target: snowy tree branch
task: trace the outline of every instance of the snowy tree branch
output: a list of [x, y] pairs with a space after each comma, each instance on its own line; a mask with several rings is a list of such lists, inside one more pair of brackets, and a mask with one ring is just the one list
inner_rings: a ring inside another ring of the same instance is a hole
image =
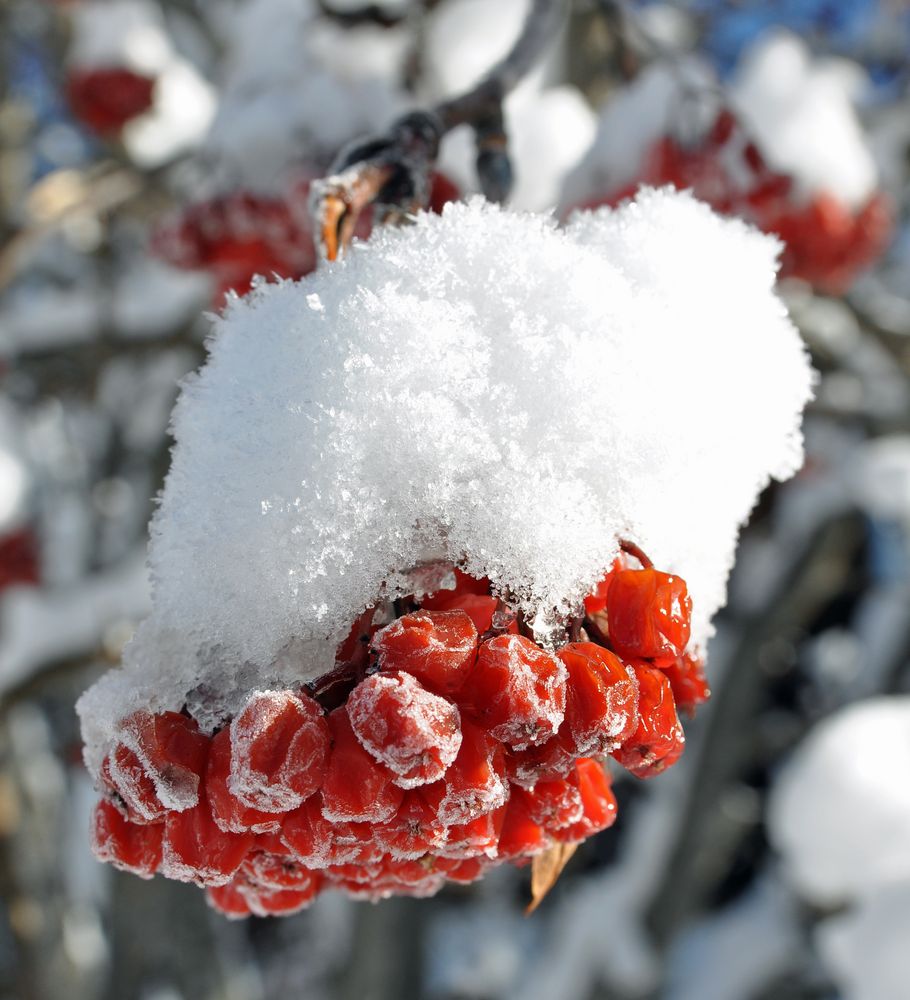
[[412, 112], [397, 120], [385, 135], [359, 141], [341, 152], [328, 177], [312, 186], [311, 206], [323, 256], [333, 261], [351, 241], [359, 217], [370, 204], [377, 204], [381, 221], [397, 221], [428, 204], [431, 173], [443, 135], [455, 127], [467, 124], [474, 128], [477, 139], [477, 168], [482, 190], [490, 200], [501, 202], [507, 198], [513, 182], [503, 118], [502, 101], [541, 56], [560, 23], [566, 0], [534, 0], [525, 23], [512, 51], [469, 91], [429, 110]]

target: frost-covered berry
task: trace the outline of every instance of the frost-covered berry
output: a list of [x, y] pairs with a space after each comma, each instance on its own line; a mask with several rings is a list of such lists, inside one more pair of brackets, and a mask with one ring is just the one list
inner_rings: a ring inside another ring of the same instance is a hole
[[189, 809], [198, 802], [201, 776], [205, 772], [209, 741], [192, 719], [175, 712], [151, 713], [139, 710], [123, 720], [118, 728], [119, 740], [111, 753], [105, 773], [112, 788], [124, 804], [128, 818], [137, 822], [160, 822], [169, 810]]
[[367, 823], [333, 821], [325, 818], [321, 793], [312, 797], [299, 808], [285, 817], [282, 823], [280, 841], [300, 863], [307, 867], [321, 869], [331, 865], [354, 863], [363, 863], [377, 859], [382, 856], [382, 849], [376, 845], [372, 835], [372, 826]]
[[543, 827], [532, 818], [532, 801], [528, 793], [522, 788], [513, 786], [506, 809], [498, 845], [498, 857], [507, 860], [529, 857], [544, 850], [550, 842]]
[[230, 782], [231, 770], [231, 734], [229, 729], [223, 729], [213, 739], [209, 756], [205, 780], [205, 794], [213, 819], [218, 827], [225, 832], [240, 833], [251, 831], [258, 833], [274, 832], [280, 828], [281, 817], [273, 812], [268, 812], [251, 808], [239, 800], [231, 790]]
[[418, 858], [430, 853], [435, 853], [447, 841], [447, 828], [440, 818], [438, 810], [438, 796], [427, 797], [424, 789], [414, 789], [407, 792], [396, 814], [384, 823], [374, 826], [373, 833], [376, 843], [387, 853], [396, 858]]
[[710, 698], [711, 692], [704, 671], [704, 666], [701, 660], [688, 654], [684, 654], [662, 670], [670, 683], [677, 709], [690, 715], [694, 714], [698, 706]]
[[[443, 790], [438, 807], [439, 816], [446, 824], [459, 824], [469, 822], [478, 816], [496, 809], [506, 801], [508, 792], [505, 776], [505, 762], [503, 748], [493, 737], [467, 719], [462, 718], [462, 744], [457, 756], [440, 785]], [[429, 787], [425, 794], [432, 794]]]
[[112, 864], [117, 868], [138, 875], [143, 878], [151, 878], [159, 868], [162, 856], [162, 839], [163, 829], [161, 825], [141, 825], [129, 822], [109, 801], [103, 799], [97, 803], [93, 816], [91, 834], [91, 849], [98, 859]]
[[395, 773], [374, 758], [362, 745], [355, 735], [346, 707], [341, 707], [331, 712], [328, 718], [332, 741], [329, 763], [322, 789], [322, 813], [329, 821], [381, 823], [390, 818], [401, 805], [403, 790], [393, 783]]
[[590, 759], [580, 759], [576, 766], [576, 778], [582, 805], [582, 815], [577, 821], [566, 826], [552, 829], [551, 833], [555, 839], [568, 843], [580, 842], [612, 825], [616, 818], [617, 812], [616, 800], [613, 794], [609, 774], [600, 762]]
[[680, 578], [650, 568], [634, 570], [622, 570], [613, 575], [607, 599], [607, 610], [611, 646], [620, 656], [649, 659], [667, 659], [671, 662], [684, 651], [690, 636], [691, 603], [685, 581]]
[[678, 717], [670, 683], [664, 671], [644, 664], [635, 664], [633, 668], [639, 684], [639, 723], [634, 733], [612, 755], [621, 765], [638, 777], [650, 777], [664, 770], [676, 761], [683, 751], [685, 739]]
[[400, 670], [415, 675], [429, 690], [443, 694], [450, 694], [460, 688], [474, 664], [477, 650], [477, 631], [470, 617], [463, 610], [449, 611], [421, 611], [398, 618], [375, 635], [372, 644], [381, 669]]
[[575, 767], [566, 778], [547, 779], [539, 781], [528, 795], [527, 801], [530, 818], [549, 832], [565, 828], [580, 821], [583, 816], [583, 803], [577, 772]]
[[221, 830], [213, 818], [207, 801], [202, 797], [197, 805], [185, 811], [169, 813], [164, 826], [163, 852], [161, 870], [168, 878], [195, 883], [204, 886], [216, 886], [226, 884], [238, 869], [255, 842], [254, 833], [232, 833]]
[[240, 802], [249, 807], [270, 812], [286, 812], [295, 808], [321, 786], [327, 768], [329, 751], [329, 728], [320, 705], [306, 694], [295, 694], [289, 691], [262, 691], [253, 693], [242, 710], [232, 721], [230, 727], [231, 758], [229, 788]]
[[481, 724], [497, 739], [518, 750], [542, 743], [556, 733], [563, 720], [566, 702], [566, 669], [560, 661], [523, 636], [506, 634], [488, 640], [480, 646], [476, 664], [458, 699]]
[[394, 772], [394, 783], [403, 788], [414, 788], [440, 779], [456, 757], [462, 741], [458, 708], [445, 699], [427, 691], [412, 674], [398, 671], [372, 675], [359, 684], [349, 696], [347, 710], [352, 729], [362, 746], [378, 761]]
[[592, 642], [567, 644], [556, 653], [568, 671], [566, 712], [563, 726], [574, 743], [575, 757], [597, 755], [609, 752], [617, 747], [635, 731], [638, 719], [638, 691], [635, 677], [615, 654]]

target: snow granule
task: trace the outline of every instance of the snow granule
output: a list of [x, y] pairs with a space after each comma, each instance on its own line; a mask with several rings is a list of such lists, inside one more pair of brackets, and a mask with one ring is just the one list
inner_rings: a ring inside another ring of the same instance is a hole
[[185, 704], [205, 729], [225, 720], [253, 688], [293, 688], [331, 668], [335, 650], [359, 614], [379, 596], [412, 591], [427, 564], [455, 562], [513, 598], [543, 641], [562, 642], [564, 622], [613, 562], [621, 538], [637, 542], [663, 570], [686, 578], [694, 604], [692, 648], [702, 649], [723, 596], [739, 527], [770, 478], [788, 478], [802, 463], [801, 411], [810, 393], [811, 371], [803, 346], [773, 290], [779, 244], [738, 221], [722, 219], [687, 194], [650, 190], [622, 208], [581, 215], [564, 231], [547, 217], [511, 213], [481, 202], [448, 205], [442, 216], [422, 214], [410, 228], [380, 230], [341, 261], [299, 281], [261, 285], [216, 320], [207, 365], [185, 380], [172, 422], [176, 442], [171, 470], [150, 532], [154, 609], [125, 652], [124, 668], [109, 673], [79, 702], [90, 767], [97, 768], [115, 722], [135, 708], [179, 709]]
[[783, 856], [788, 873], [799, 890], [809, 899], [822, 905], [839, 904], [901, 878], [910, 880], [910, 785], [905, 778], [910, 770], [910, 697], [880, 697], [849, 707], [816, 727], [785, 769], [774, 790], [769, 813], [771, 840]]

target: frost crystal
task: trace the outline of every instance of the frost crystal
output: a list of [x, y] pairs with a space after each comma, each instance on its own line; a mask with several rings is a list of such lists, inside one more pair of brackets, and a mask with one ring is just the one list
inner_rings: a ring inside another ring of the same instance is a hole
[[133, 708], [189, 708], [205, 728], [233, 713], [251, 688], [293, 688], [331, 668], [336, 647], [361, 611], [381, 595], [413, 589], [413, 567], [452, 562], [511, 596], [544, 641], [561, 638], [563, 623], [610, 566], [620, 539], [634, 540], [659, 566], [686, 579], [694, 605], [692, 647], [703, 647], [724, 592], [739, 527], [769, 479], [789, 477], [802, 461], [799, 415], [810, 393], [811, 370], [798, 336], [773, 290], [778, 243], [737, 221], [724, 220], [686, 194], [651, 190], [617, 211], [582, 214], [564, 231], [547, 217], [509, 213], [480, 202], [448, 206], [442, 216], [421, 215], [410, 228], [381, 230], [341, 261], [300, 281], [263, 285], [216, 320], [208, 364], [186, 381], [172, 421], [177, 447], [150, 541], [155, 608], [126, 651], [124, 667], [101, 680], [80, 702], [90, 765], [97, 767], [113, 725]]

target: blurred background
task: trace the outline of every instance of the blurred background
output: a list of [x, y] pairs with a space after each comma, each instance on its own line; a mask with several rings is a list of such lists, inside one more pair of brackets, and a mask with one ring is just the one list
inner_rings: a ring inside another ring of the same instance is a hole
[[[95, 794], [82, 765], [74, 699], [112, 663], [149, 605], [144, 563], [147, 522], [169, 461], [168, 418], [180, 378], [200, 363], [209, 312], [260, 275], [302, 276], [316, 262], [305, 196], [341, 146], [412, 108], [464, 91], [511, 46], [528, 11], [528, 0], [322, 0], [0, 0], [0, 997], [30, 1000], [271, 1000], [278, 997], [533, 1000], [899, 1000], [910, 995], [910, 693], [910, 7], [900, 0], [683, 0], [673, 4], [575, 1], [546, 56], [504, 105], [517, 208], [567, 214], [577, 206], [617, 202], [642, 182], [677, 184], [783, 238], [782, 292], [820, 373], [806, 425], [807, 465], [793, 481], [766, 492], [743, 534], [729, 597], [708, 654], [713, 699], [690, 725], [682, 763], [653, 781], [618, 777], [619, 823], [583, 846], [540, 911], [526, 919], [527, 873], [498, 869], [476, 886], [371, 906], [328, 893], [300, 916], [231, 923], [208, 909], [198, 889], [158, 878], [146, 883], [95, 862], [86, 835]], [[477, 190], [472, 134], [465, 128], [445, 138], [433, 204]]]

